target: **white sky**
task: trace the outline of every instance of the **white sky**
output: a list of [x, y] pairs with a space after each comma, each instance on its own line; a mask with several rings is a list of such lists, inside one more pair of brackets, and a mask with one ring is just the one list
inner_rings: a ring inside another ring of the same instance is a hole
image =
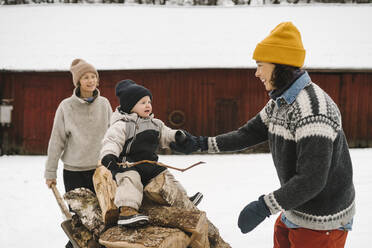
[[68, 5], [50, 4], [48, 5], [0, 6], [0, 70], [68, 70], [72, 60], [77, 57], [83, 58], [96, 66], [98, 70], [119, 69], [216, 68], [255, 68], [255, 63], [251, 58], [256, 44], [267, 36], [276, 25], [284, 21], [292, 21], [299, 29], [302, 34], [304, 46], [307, 51], [305, 63], [306, 68], [372, 69], [372, 5], [363, 4], [331, 5], [321, 4], [296, 6], [288, 5], [275, 6], [271, 5], [236, 7], [190, 7], [107, 5], [98, 4]]
[[[262, 223], [249, 234], [243, 235], [237, 226], [237, 221], [239, 213], [248, 203], [257, 199], [260, 195], [270, 193], [280, 186], [270, 154], [231, 154], [227, 155], [160, 155], [159, 162], [181, 168], [185, 168], [190, 165], [199, 161], [207, 162], [183, 173], [170, 170], [186, 189], [190, 196], [199, 190], [205, 196], [198, 207], [207, 213], [208, 217], [220, 231], [222, 237], [234, 248], [266, 248], [273, 247], [272, 235], [274, 223], [278, 215], [272, 216]], [[48, 189], [43, 178], [44, 166], [47, 156], [0, 156], [1, 203], [0, 208], [0, 241], [1, 247], [21, 248], [29, 247], [46, 248], [63, 247], [68, 240], [59, 225], [63, 220], [62, 215], [50, 189]], [[360, 248], [369, 247], [372, 242], [371, 228], [372, 212], [372, 200], [371, 196], [372, 182], [372, 168], [371, 163], [372, 153], [371, 149], [354, 149], [350, 151], [354, 169], [354, 182], [356, 189], [356, 215], [354, 219], [353, 229], [348, 236], [345, 248]], [[62, 195], [64, 191], [62, 179], [62, 165], [60, 162], [57, 181], [57, 185]]]

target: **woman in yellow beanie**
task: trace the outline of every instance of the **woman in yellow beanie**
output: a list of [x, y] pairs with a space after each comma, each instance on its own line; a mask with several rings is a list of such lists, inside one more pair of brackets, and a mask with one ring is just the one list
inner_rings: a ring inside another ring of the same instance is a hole
[[196, 137], [186, 132], [187, 138], [184, 142], [171, 144], [172, 149], [186, 154], [196, 151], [206, 151], [211, 153], [242, 150], [262, 142], [268, 141], [281, 187], [260, 197], [246, 206], [241, 212], [238, 219], [238, 225], [243, 233], [249, 232], [271, 215], [279, 213], [274, 229], [274, 248], [339, 248], [344, 247], [348, 232], [351, 228], [355, 211], [355, 193], [352, 175], [352, 166], [347, 141], [342, 128], [340, 111], [331, 98], [317, 85], [313, 82], [307, 72], [300, 68], [304, 65], [305, 53], [299, 31], [291, 22], [285, 22], [280, 24], [262, 41], [256, 47], [253, 57], [257, 64], [256, 76], [260, 79], [271, 98], [263, 109], [253, 118], [237, 130], [214, 137]]
[[[108, 100], [104, 97], [100, 96], [100, 92], [97, 88], [99, 81], [99, 76], [97, 71], [92, 65], [81, 59], [74, 59], [70, 68], [75, 88], [72, 95], [61, 102], [58, 107], [55, 116], [51, 136], [49, 141], [47, 158], [44, 175], [48, 188], [56, 184], [58, 162], [60, 158], [64, 164], [63, 179], [66, 192], [81, 187], [87, 188], [94, 192], [92, 177], [99, 161], [99, 154], [101, 147], [101, 142], [108, 127], [112, 112], [111, 106]], [[72, 247], [71, 241], [66, 246], [67, 248]]]

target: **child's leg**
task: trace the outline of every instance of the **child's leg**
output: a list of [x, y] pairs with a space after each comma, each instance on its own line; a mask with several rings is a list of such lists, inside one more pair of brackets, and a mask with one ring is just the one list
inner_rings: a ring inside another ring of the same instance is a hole
[[141, 178], [138, 172], [134, 170], [130, 170], [116, 175], [117, 188], [115, 197], [114, 204], [119, 208], [123, 206], [130, 207], [136, 210], [140, 208], [142, 202], [143, 194], [143, 186], [141, 182]]
[[135, 227], [143, 226], [148, 224], [148, 216], [138, 213], [138, 209], [140, 208], [142, 202], [143, 194], [143, 186], [141, 182], [141, 178], [139, 173], [134, 170], [130, 170], [125, 172], [116, 174], [116, 179], [118, 187], [117, 188], [114, 203], [120, 210], [119, 217], [117, 224], [120, 226]]

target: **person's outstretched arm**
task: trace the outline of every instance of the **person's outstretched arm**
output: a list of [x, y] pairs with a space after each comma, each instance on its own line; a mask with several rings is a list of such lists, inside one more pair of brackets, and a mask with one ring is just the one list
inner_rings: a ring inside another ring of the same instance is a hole
[[176, 135], [176, 141], [170, 144], [172, 150], [186, 154], [198, 151], [204, 152], [215, 153], [227, 151], [238, 151], [263, 142], [268, 139], [267, 111], [266, 106], [262, 111], [244, 125], [238, 129], [230, 132], [213, 137], [195, 136], [183, 130], [185, 137], [179, 136], [179, 139]]

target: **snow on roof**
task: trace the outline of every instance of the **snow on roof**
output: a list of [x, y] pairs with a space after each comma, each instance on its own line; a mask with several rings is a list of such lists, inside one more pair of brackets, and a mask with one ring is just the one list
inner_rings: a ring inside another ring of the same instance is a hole
[[305, 5], [225, 7], [199, 7], [139, 6], [96, 4], [51, 4], [47, 5], [0, 6], [0, 70], [63, 71], [68, 69], [73, 58], [82, 58], [96, 66], [98, 70], [135, 69], [206, 68], [255, 68], [255, 61], [251, 59], [253, 51], [257, 43], [266, 37], [277, 24], [284, 21], [292, 21], [300, 30], [306, 52], [305, 67], [317, 69], [372, 69], [372, 5]]

